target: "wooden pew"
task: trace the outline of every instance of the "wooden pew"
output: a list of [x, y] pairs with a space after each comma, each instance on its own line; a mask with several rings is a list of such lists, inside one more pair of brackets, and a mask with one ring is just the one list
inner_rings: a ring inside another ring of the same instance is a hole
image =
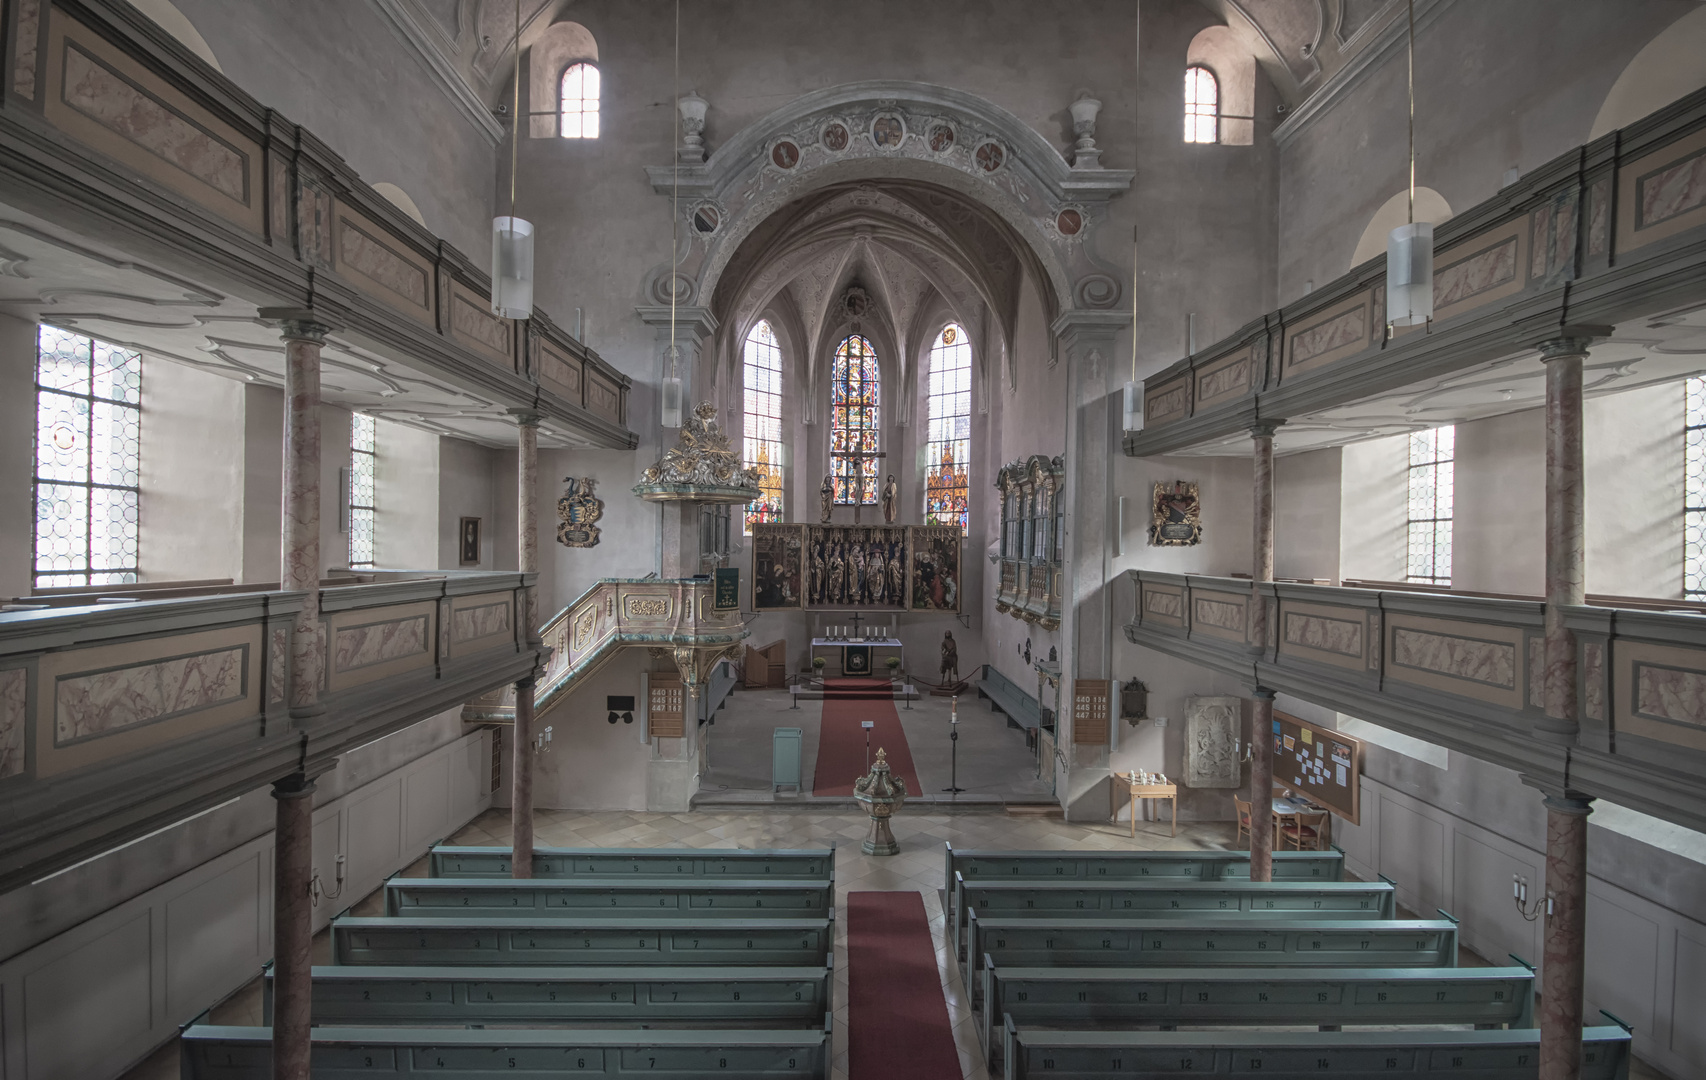
[[1465, 1024], [1533, 1028], [1534, 976], [1530, 968], [1226, 968], [1208, 969], [1008, 968], [995, 964], [983, 968], [983, 1004], [979, 1018], [986, 1055], [993, 1067], [1002, 1052], [1003, 1015], [1020, 1027], [1078, 1028], [1147, 1025], [1414, 1025]]
[[[735, 849], [632, 849], [535, 847], [533, 864], [534, 878], [623, 877], [630, 875], [652, 877], [694, 877], [739, 879], [770, 878], [833, 880], [834, 848], [757, 850]], [[510, 877], [512, 849], [507, 847], [438, 846], [431, 849], [428, 874], [435, 878], [469, 878]]]
[[833, 907], [833, 885], [826, 881], [683, 878], [679, 880], [590, 877], [561, 880], [393, 878], [385, 886], [385, 913], [418, 917], [463, 917], [471, 914], [591, 917], [603, 912], [620, 919], [647, 913], [661, 917], [728, 918], [781, 918], [826, 917]]
[[[415, 1026], [513, 1024], [563, 1026], [601, 1026], [622, 1025], [769, 1028], [819, 1027], [831, 1011], [832, 968], [824, 967], [554, 967], [550, 968], [390, 967], [313, 967], [312, 1022], [319, 1025], [354, 1027], [395, 1024]], [[273, 982], [270, 964], [264, 984], [263, 1017], [272, 1022]]]
[[[993, 879], [1052, 880], [1121, 880], [1157, 878], [1211, 881], [1249, 879], [1249, 853], [1245, 851], [1133, 851], [1086, 853], [1055, 850], [954, 849], [950, 843], [944, 843], [944, 891], [950, 941], [963, 937], [964, 900], [957, 887], [957, 873], [969, 881]], [[1343, 856], [1340, 851], [1316, 852], [1273, 852], [1273, 880], [1342, 881]]]
[[1388, 968], [1455, 968], [1457, 961], [1457, 925], [1449, 920], [1415, 921], [1379, 920], [1263, 920], [1230, 924], [1221, 918], [1216, 921], [982, 917], [972, 912], [968, 920], [968, 949], [960, 967], [962, 986], [978, 1000], [982, 994], [980, 972], [987, 956], [1003, 967], [1344, 967], [1353, 965]]
[[[1157, 919], [1219, 917], [1234, 920], [1287, 915], [1298, 918], [1359, 919], [1392, 919], [1395, 912], [1394, 890], [1390, 882], [1125, 881], [1121, 882], [1055, 881], [967, 881], [957, 874], [957, 886], [971, 911], [1010, 918], [1060, 917]], [[961, 950], [967, 946], [963, 930], [955, 937]]]
[[448, 917], [343, 917], [334, 919], [331, 929], [333, 963], [343, 965], [478, 965], [482, 966], [595, 964], [600, 966], [667, 965], [820, 966], [829, 962], [833, 951], [833, 919], [679, 919]]
[[[1472, 1076], [1477, 1080], [1538, 1080], [1539, 1030], [1291, 1032], [1253, 1031], [1167, 1032], [1063, 1032], [1020, 1028], [1004, 1023], [1004, 1080], [1112, 1080], [1188, 1073], [1191, 1077], [1314, 1076], [1388, 1076], [1453, 1078]], [[1581, 1080], [1627, 1080], [1631, 1049], [1629, 1032], [1617, 1027], [1584, 1028]]]
[[[623, 1078], [654, 1075], [683, 1077], [714, 1076], [721, 1080], [826, 1080], [829, 1066], [830, 1040], [828, 1023], [815, 1030], [675, 1030], [379, 1028], [316, 1027], [312, 1031], [311, 1075], [317, 1080], [356, 1076], [483, 1080], [511, 1080], [518, 1075]], [[272, 1080], [270, 1028], [193, 1025], [181, 1034], [181, 1080]]]

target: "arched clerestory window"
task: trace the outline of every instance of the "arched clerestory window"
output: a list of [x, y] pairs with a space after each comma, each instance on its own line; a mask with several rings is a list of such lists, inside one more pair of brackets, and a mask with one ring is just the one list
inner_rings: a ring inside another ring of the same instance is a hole
[[1208, 67], [1194, 64], [1186, 69], [1185, 82], [1184, 141], [1188, 143], [1217, 143], [1219, 139], [1219, 86], [1215, 75]]
[[928, 419], [927, 463], [925, 491], [925, 522], [931, 525], [956, 525], [965, 531], [968, 522], [969, 464], [969, 444], [971, 413], [971, 350], [964, 328], [949, 323], [937, 337], [930, 352], [927, 397]]
[[769, 321], [760, 321], [746, 337], [743, 352], [743, 450], [745, 466], [759, 470], [762, 497], [746, 505], [743, 532], [750, 536], [754, 524], [784, 521], [784, 485], [782, 455], [782, 360], [774, 331]]
[[878, 452], [880, 381], [877, 356], [869, 341], [861, 335], [850, 335], [837, 348], [832, 365], [831, 382], [831, 455], [834, 492], [833, 500], [836, 504], [851, 505], [857, 500], [865, 505], [875, 505], [881, 485], [877, 458], [865, 456]]
[[584, 62], [572, 64], [564, 70], [560, 83], [561, 138], [599, 138], [600, 72], [596, 65]]

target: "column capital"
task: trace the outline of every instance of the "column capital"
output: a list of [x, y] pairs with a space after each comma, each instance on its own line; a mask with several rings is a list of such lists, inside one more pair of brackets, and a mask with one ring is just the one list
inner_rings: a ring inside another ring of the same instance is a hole
[[1253, 697], [1271, 701], [1276, 697], [1276, 692], [1266, 687], [1256, 686], [1251, 692]]
[[1561, 795], [1545, 792], [1543, 788], [1543, 804], [1548, 810], [1573, 816], [1586, 816], [1592, 813], [1592, 797], [1566, 793]]
[[312, 796], [316, 789], [315, 781], [302, 773], [295, 773], [274, 782], [271, 794], [277, 800], [292, 800]]
[[544, 414], [536, 410], [528, 408], [510, 408], [506, 410], [507, 414], [513, 417], [519, 427], [538, 427]]
[[261, 308], [258, 312], [259, 319], [277, 325], [285, 341], [303, 341], [318, 345], [324, 345], [326, 336], [333, 328], [320, 314], [309, 308]]
[[1608, 337], [1614, 329], [1607, 325], [1562, 325], [1553, 330], [1535, 344], [1543, 361], [1565, 358], [1585, 356], [1595, 340]]
[[1252, 423], [1249, 429], [1252, 438], [1272, 438], [1276, 430], [1286, 422], [1284, 419], [1259, 419]]

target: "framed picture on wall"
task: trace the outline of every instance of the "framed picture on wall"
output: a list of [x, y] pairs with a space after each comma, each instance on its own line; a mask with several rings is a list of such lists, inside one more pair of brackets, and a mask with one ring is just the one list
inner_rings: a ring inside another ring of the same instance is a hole
[[460, 519], [459, 540], [459, 566], [478, 566], [481, 560], [481, 517], [464, 517]]

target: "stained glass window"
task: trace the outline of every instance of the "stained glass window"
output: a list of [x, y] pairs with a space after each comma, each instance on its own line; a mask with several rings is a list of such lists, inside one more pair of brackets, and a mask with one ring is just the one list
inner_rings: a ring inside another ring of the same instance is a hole
[[351, 569], [375, 567], [374, 531], [375, 507], [376, 424], [374, 417], [354, 412], [351, 419], [351, 442], [352, 462], [349, 495], [349, 543], [348, 564]]
[[744, 347], [744, 461], [747, 466], [760, 470], [762, 498], [746, 505], [743, 531], [750, 536], [752, 524], [784, 521], [784, 491], [782, 457], [782, 370], [781, 355], [772, 326], [766, 321], [760, 321], [747, 336]]
[[968, 522], [968, 479], [970, 423], [971, 351], [964, 329], [952, 323], [943, 329], [931, 348], [928, 381], [928, 432], [925, 507], [927, 525], [957, 525], [964, 531]]
[[1686, 599], [1697, 600], [1706, 599], [1706, 378], [1696, 377], [1686, 381], [1685, 446], [1685, 507], [1684, 594]]
[[1411, 433], [1409, 447], [1407, 581], [1434, 584], [1448, 589], [1451, 583], [1454, 480], [1454, 426]]
[[[878, 359], [869, 341], [861, 335], [851, 335], [836, 350], [832, 368], [832, 403], [831, 448], [835, 504], [852, 505], [858, 495], [863, 505], [875, 505], [881, 485], [878, 461], [873, 457], [855, 458], [856, 454], [875, 454], [878, 450], [879, 408], [879, 382]], [[859, 491], [858, 478], [863, 475], [863, 491]]]
[[564, 71], [560, 85], [561, 115], [561, 138], [599, 138], [600, 74], [596, 66], [586, 63], [575, 63]]
[[1215, 75], [1206, 67], [1192, 66], [1185, 71], [1185, 96], [1184, 141], [1188, 143], [1218, 143], [1218, 85]]
[[38, 331], [34, 562], [34, 587], [42, 588], [133, 583], [138, 580], [139, 524], [139, 454], [141, 355], [55, 327], [42, 325]]

